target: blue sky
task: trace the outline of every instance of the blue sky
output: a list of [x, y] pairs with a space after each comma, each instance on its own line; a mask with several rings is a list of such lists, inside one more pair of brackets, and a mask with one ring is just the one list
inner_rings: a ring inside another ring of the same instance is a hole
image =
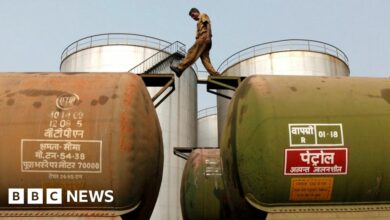
[[[197, 7], [211, 16], [213, 27], [213, 47], [211, 54], [213, 64], [217, 67], [225, 59], [237, 51], [256, 44], [283, 39], [300, 38], [323, 41], [336, 46], [345, 52], [348, 56], [352, 76], [390, 77], [390, 1], [386, 0], [244, 0], [237, 1], [221, 0], [59, 0], [1, 0], [0, 5], [0, 25], [1, 29], [0, 54], [0, 72], [13, 71], [44, 72], [54, 72], [59, 71], [60, 56], [63, 49], [75, 40], [91, 35], [112, 32], [137, 33], [156, 37], [172, 42], [178, 40], [190, 47], [194, 41], [195, 23], [188, 15], [188, 10], [192, 7]], [[201, 92], [199, 109], [213, 105], [213, 96]], [[198, 67], [203, 67], [199, 62]], [[203, 91], [205, 87], [199, 87]]]

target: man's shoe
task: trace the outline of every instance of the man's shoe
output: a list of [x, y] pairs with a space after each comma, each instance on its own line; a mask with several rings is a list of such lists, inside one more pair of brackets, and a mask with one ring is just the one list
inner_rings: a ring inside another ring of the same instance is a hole
[[171, 65], [170, 64], [170, 68], [174, 73], [175, 71], [175, 73], [178, 78], [182, 75], [183, 71], [181, 71], [178, 67]]

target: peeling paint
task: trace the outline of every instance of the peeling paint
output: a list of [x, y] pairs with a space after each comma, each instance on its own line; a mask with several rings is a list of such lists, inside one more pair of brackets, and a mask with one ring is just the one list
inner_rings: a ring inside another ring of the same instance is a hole
[[109, 99], [109, 97], [105, 96], [100, 96], [99, 99], [99, 104], [102, 105], [106, 104]]
[[7, 99], [7, 104], [8, 106], [12, 106], [15, 102], [15, 100], [13, 99], [9, 99], [8, 101]]
[[92, 100], [91, 103], [92, 106], [96, 106], [98, 103], [98, 101], [96, 100]]
[[40, 108], [42, 105], [42, 103], [40, 102], [34, 102], [33, 105], [35, 108]]

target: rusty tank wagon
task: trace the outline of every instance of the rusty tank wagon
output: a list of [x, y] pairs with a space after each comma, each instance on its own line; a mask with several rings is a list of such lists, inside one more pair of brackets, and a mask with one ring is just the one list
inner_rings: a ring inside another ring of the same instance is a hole
[[1, 73], [0, 79], [0, 173], [2, 177], [0, 181], [0, 216], [116, 216], [123, 215], [135, 219], [148, 219], [152, 212], [158, 195], [162, 177], [163, 159], [163, 146], [161, 130], [155, 109], [148, 92], [141, 78], [135, 74], [121, 73]]

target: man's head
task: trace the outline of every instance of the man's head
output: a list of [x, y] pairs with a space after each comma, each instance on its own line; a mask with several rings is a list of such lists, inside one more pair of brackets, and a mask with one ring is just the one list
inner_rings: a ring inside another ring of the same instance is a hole
[[199, 20], [199, 17], [200, 13], [198, 9], [196, 8], [191, 8], [189, 12], [189, 16], [195, 20]]

